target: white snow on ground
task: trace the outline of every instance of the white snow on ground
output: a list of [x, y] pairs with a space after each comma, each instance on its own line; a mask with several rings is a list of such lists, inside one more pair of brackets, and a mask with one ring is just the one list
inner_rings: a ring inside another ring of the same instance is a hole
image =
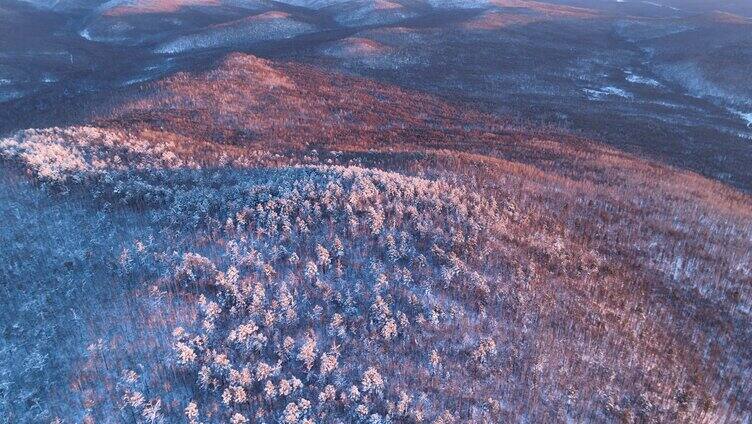
[[671, 6], [662, 4], [660, 3], [648, 1], [643, 1], [644, 4], [646, 4], [662, 8], [667, 8], [676, 11], [680, 11], [681, 9]]
[[747, 113], [745, 114], [741, 114], [742, 118], [747, 122], [747, 126], [752, 128], [752, 113]]
[[79, 34], [80, 36], [85, 39], [91, 41], [93, 41], [93, 39], [91, 35], [90, 34], [88, 29], [84, 29], [79, 32]]
[[629, 82], [637, 84], [650, 85], [648, 86], [659, 87], [663, 85], [661, 83], [654, 79], [634, 74], [628, 71], [625, 73], [627, 74], [626, 79]]
[[730, 109], [734, 114], [738, 116], [746, 123], [747, 127], [752, 128], [752, 112], [747, 113], [743, 112], [734, 109]]
[[492, 4], [491, 0], [428, 0], [427, 3], [434, 7], [443, 8], [478, 8], [490, 6]]
[[608, 87], [604, 87], [600, 90], [608, 94], [615, 95], [621, 97], [629, 98], [633, 95], [619, 88], [611, 86], [606, 86]]
[[19, 98], [23, 96], [23, 93], [18, 91], [12, 90], [10, 91], [0, 91], [0, 102], [3, 102]]
[[[727, 109], [731, 114], [736, 116], [740, 118], [746, 125], [747, 129], [752, 129], [752, 112], [743, 112], [739, 110], [734, 108], [728, 107]], [[746, 139], [752, 140], [752, 132], [748, 131], [746, 132], [737, 132], [736, 134], [740, 137]]]
[[631, 98], [634, 96], [632, 94], [622, 89], [615, 87], [611, 86], [607, 86], [599, 89], [582, 89], [590, 100], [602, 100], [609, 95], [614, 96], [625, 98]]
[[684, 106], [673, 103], [661, 101], [655, 101], [651, 103], [658, 105], [674, 109], [679, 109], [684, 107]]
[[598, 100], [602, 99], [605, 95], [606, 94], [598, 90], [588, 89], [583, 89], [583, 91], [587, 96], [589, 100]]
[[127, 80], [122, 83], [123, 86], [126, 86], [140, 83], [152, 80], [155, 77], [151, 76], [141, 76], [143, 77], [138, 77], [133, 79]]

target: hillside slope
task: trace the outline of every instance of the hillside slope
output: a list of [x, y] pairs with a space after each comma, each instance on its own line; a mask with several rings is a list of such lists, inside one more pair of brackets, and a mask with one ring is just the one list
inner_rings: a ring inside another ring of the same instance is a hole
[[[120, 422], [438, 422], [575, 421], [744, 422], [752, 412], [748, 374], [752, 364], [752, 256], [752, 198], [701, 176], [634, 157], [581, 138], [546, 129], [534, 132], [436, 98], [370, 80], [329, 73], [313, 67], [234, 54], [204, 72], [179, 74], [123, 92], [85, 125], [22, 131], [1, 140], [3, 243], [3, 288], [0, 402], [11, 421]], [[81, 231], [84, 222], [104, 224]]]

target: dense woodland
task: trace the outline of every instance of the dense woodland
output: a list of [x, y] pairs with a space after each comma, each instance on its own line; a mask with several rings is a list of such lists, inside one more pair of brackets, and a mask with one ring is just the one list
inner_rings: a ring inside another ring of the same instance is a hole
[[[236, 55], [217, 70], [198, 76], [180, 76], [156, 90], [153, 100], [130, 103], [95, 126], [23, 131], [0, 141], [3, 163], [3, 278], [10, 282], [3, 294], [2, 403], [8, 421], [111, 422], [497, 422], [512, 421], [743, 422], [749, 418], [750, 304], [752, 220], [749, 197], [702, 177], [638, 159], [576, 138], [522, 132], [479, 114], [477, 125], [445, 131], [455, 139], [437, 142], [428, 118], [410, 123], [417, 144], [377, 142], [310, 147], [303, 154], [291, 144], [256, 150], [245, 147], [242, 137], [229, 144], [203, 137], [231, 113], [242, 118], [259, 106], [255, 100], [275, 93], [280, 108], [298, 101], [286, 87], [299, 84], [306, 70]], [[352, 134], [389, 134], [419, 108], [429, 108], [433, 120], [456, 115], [441, 101], [401, 104], [411, 93], [386, 91], [390, 115], [350, 107], [335, 83], [317, 88], [333, 93], [319, 101], [338, 104]], [[244, 103], [225, 98], [202, 127], [174, 118], [175, 109], [188, 117], [203, 109], [201, 100], [243, 93]], [[255, 145], [271, 145], [279, 133], [266, 131], [259, 119]], [[190, 91], [231, 82], [247, 89]], [[206, 128], [206, 133], [187, 133], [183, 128]], [[293, 125], [312, 125], [303, 117]]]

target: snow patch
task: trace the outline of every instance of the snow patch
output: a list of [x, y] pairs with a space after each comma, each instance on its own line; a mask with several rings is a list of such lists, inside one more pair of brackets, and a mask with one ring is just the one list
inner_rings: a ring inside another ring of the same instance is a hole
[[654, 79], [634, 74], [628, 71], [625, 73], [627, 74], [625, 79], [629, 82], [636, 84], [649, 85], [649, 86], [658, 87], [663, 86], [660, 82]]
[[155, 77], [151, 76], [141, 76], [143, 77], [139, 77], [125, 81], [121, 84], [124, 86], [127, 86], [140, 83], [149, 81], [153, 79]]
[[746, 124], [747, 128], [752, 128], [752, 112], [747, 113], [734, 109], [730, 109], [731, 112], [741, 118]]
[[681, 9], [671, 6], [662, 4], [660, 3], [648, 1], [643, 1], [642, 3], [661, 8], [667, 8], [676, 11], [680, 11]]
[[88, 29], [84, 29], [79, 32], [79, 34], [80, 36], [85, 39], [90, 41], [94, 41], [94, 40], [90, 33]]
[[12, 90], [10, 91], [0, 91], [0, 103], [16, 99], [21, 97], [25, 94], [19, 91]]
[[627, 98], [632, 97], [632, 95], [626, 91], [622, 89], [616, 87], [610, 86], [606, 86], [608, 87], [603, 87], [601, 90], [606, 93], [609, 94]]
[[739, 115], [746, 121], [747, 125], [747, 127], [752, 128], [752, 113], [743, 113]]
[[591, 100], [602, 100], [608, 96], [615, 96], [625, 98], [631, 98], [634, 96], [632, 94], [622, 89], [615, 87], [611, 86], [607, 86], [599, 89], [585, 89], [583, 90], [587, 96]]
[[680, 109], [684, 107], [680, 105], [673, 103], [662, 101], [654, 101], [653, 104], [666, 107], [673, 109]]

